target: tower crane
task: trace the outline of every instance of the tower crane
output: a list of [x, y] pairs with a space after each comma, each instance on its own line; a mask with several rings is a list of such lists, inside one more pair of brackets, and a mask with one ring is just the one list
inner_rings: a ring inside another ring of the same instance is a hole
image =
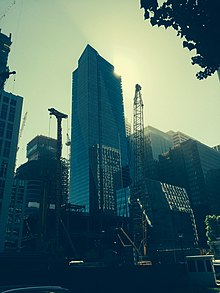
[[60, 214], [61, 204], [62, 191], [61, 186], [61, 165], [62, 145], [62, 129], [61, 125], [62, 123], [62, 119], [67, 119], [69, 115], [60, 112], [53, 108], [49, 108], [48, 110], [50, 115], [54, 115], [56, 117], [57, 121], [57, 152], [56, 157], [57, 161], [56, 172], [56, 188], [55, 209], [55, 217], [56, 221], [55, 226], [55, 241], [56, 249], [58, 252], [59, 248], [59, 233]]
[[[141, 202], [147, 203], [147, 206], [149, 206], [149, 198], [145, 182], [145, 156], [144, 133], [144, 120], [143, 109], [144, 105], [142, 100], [141, 87], [139, 84], [136, 84], [135, 89], [135, 93], [133, 105], [133, 152], [134, 156], [133, 163], [134, 169], [133, 180], [131, 188], [131, 194], [130, 203], [131, 215], [133, 219], [133, 224], [134, 242], [136, 247], [140, 247], [139, 250], [142, 256], [146, 256], [147, 238], [147, 228], [146, 213], [147, 212], [143, 213], [143, 205]], [[137, 262], [141, 259], [137, 254]]]

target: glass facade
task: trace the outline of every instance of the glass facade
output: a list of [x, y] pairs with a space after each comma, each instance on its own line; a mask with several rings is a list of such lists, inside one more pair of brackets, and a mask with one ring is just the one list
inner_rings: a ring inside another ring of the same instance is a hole
[[78, 63], [78, 67], [73, 73], [72, 96], [72, 128], [71, 151], [70, 192], [70, 202], [74, 204], [85, 205], [86, 212], [97, 212], [99, 211], [116, 213], [114, 178], [114, 174], [118, 172], [120, 168], [127, 165], [127, 150], [125, 129], [123, 99], [122, 97], [121, 78], [114, 74], [114, 67], [97, 53], [98, 52], [88, 45], [81, 56]]
[[0, 236], [0, 249], [1, 253], [4, 249], [6, 228], [10, 201], [14, 172], [16, 155], [20, 123], [21, 114], [22, 108], [23, 98], [3, 91], [0, 96]]

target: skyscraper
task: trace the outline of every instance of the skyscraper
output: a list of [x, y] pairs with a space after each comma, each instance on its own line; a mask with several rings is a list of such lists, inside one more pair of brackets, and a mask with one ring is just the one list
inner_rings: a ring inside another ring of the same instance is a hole
[[220, 212], [219, 186], [220, 176], [220, 156], [219, 152], [195, 140], [188, 140], [183, 142], [178, 146], [170, 150], [165, 154], [161, 155], [159, 159], [160, 177], [161, 181], [180, 186], [186, 188], [195, 217], [198, 229], [200, 243], [202, 246], [206, 245], [207, 240], [205, 234], [205, 225], [204, 223], [206, 215], [213, 214], [219, 214]]
[[3, 91], [3, 92], [0, 96], [0, 251], [3, 251], [4, 247], [6, 227], [12, 187], [13, 183], [13, 179], [17, 147], [20, 122], [22, 108], [23, 98]]
[[[78, 62], [78, 68], [73, 72], [72, 97], [72, 130], [71, 149], [70, 198], [71, 203], [85, 205], [86, 211], [92, 213], [104, 212], [106, 214], [116, 214], [115, 182], [123, 184], [123, 177], [121, 169], [127, 165], [127, 152], [125, 128], [124, 113], [121, 83], [121, 77], [114, 74], [114, 67], [110, 63], [100, 56], [96, 50], [89, 45], [87, 45]], [[122, 177], [119, 181], [117, 177]]]

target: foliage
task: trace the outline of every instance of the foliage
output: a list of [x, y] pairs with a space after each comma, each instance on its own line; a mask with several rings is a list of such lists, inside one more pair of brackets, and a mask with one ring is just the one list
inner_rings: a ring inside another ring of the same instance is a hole
[[163, 26], [166, 28], [171, 27], [177, 31], [177, 35], [184, 39], [182, 45], [190, 50], [196, 49], [196, 55], [192, 59], [192, 64], [198, 64], [203, 70], [197, 73], [196, 75], [198, 79], [206, 78], [211, 75], [220, 68], [220, 0], [171, 0], [163, 1], [163, 4], [158, 4], [158, 0], [141, 0], [141, 8], [144, 8], [145, 12], [145, 19], [149, 19], [152, 26]]
[[215, 241], [219, 236], [220, 238], [220, 216], [212, 215], [208, 215], [205, 220], [206, 228], [206, 235], [208, 239], [208, 243], [209, 242]]

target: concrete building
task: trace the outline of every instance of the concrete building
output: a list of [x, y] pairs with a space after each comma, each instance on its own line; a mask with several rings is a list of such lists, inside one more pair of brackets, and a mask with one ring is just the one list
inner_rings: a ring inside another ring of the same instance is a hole
[[173, 143], [174, 147], [180, 145], [181, 143], [190, 139], [191, 139], [195, 140], [194, 139], [187, 135], [179, 131], [175, 131], [177, 132], [171, 130], [166, 133], [168, 134], [172, 137], [173, 141]]
[[18, 138], [22, 108], [23, 98], [3, 91], [0, 97], [0, 252], [3, 251], [4, 247], [8, 213], [9, 208], [13, 182], [14, 170], [16, 157]]
[[117, 172], [121, 178], [120, 172], [124, 174], [121, 169], [127, 166], [127, 145], [125, 127], [124, 110], [121, 83], [121, 78], [114, 74], [114, 67], [110, 63], [100, 56], [96, 50], [89, 45], [87, 45], [78, 62], [78, 68], [73, 72], [72, 101], [72, 124], [71, 147], [70, 202], [74, 204], [83, 205], [86, 207], [86, 211], [92, 214], [101, 213], [116, 215], [116, 211], [115, 184], [113, 179]]

